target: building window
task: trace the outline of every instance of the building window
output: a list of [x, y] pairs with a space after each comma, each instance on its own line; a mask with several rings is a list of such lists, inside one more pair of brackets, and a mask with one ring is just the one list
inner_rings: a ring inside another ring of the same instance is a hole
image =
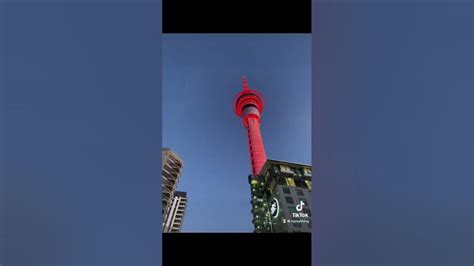
[[287, 186], [287, 183], [285, 178], [278, 178], [278, 185]]
[[297, 227], [301, 228], [301, 223], [293, 223], [294, 228], [295, 227]]
[[275, 174], [279, 172], [279, 170], [277, 166], [275, 165], [273, 165], [273, 169]]
[[309, 214], [307, 215], [311, 217], [311, 210], [309, 208], [305, 208], [304, 210], [304, 214], [305, 213]]
[[290, 204], [294, 204], [293, 198], [289, 196], [286, 196], [285, 198], [287, 203]]
[[290, 173], [294, 173], [290, 167], [285, 165], [280, 165], [280, 170], [283, 172]]
[[311, 191], [312, 187], [312, 182], [308, 180], [305, 180], [306, 184], [309, 190], [310, 189]]
[[296, 189], [296, 194], [299, 196], [304, 196], [304, 194], [302, 190], [298, 189]]
[[291, 194], [291, 192], [289, 188], [287, 187], [282, 187], [283, 192], [286, 194]]
[[294, 170], [299, 177], [300, 175], [301, 177], [302, 173], [301, 169], [297, 168], [295, 169]]
[[288, 186], [293, 187], [297, 186], [296, 185], [295, 182], [293, 178], [286, 178], [286, 182]]
[[311, 169], [309, 168], [304, 168], [304, 174], [309, 175], [311, 175]]
[[304, 180], [298, 179], [295, 180], [296, 187], [304, 188], [308, 188], [307, 185]]

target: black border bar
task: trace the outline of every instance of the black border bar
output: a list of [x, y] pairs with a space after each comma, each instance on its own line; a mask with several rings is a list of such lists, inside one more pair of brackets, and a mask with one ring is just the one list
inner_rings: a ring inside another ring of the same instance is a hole
[[198, 265], [220, 265], [286, 265], [311, 266], [311, 233], [270, 233], [266, 234], [244, 233], [163, 233], [163, 266]]
[[163, 33], [311, 33], [311, 0], [276, 1], [264, 0], [231, 0], [227, 1], [207, 0], [163, 0]]

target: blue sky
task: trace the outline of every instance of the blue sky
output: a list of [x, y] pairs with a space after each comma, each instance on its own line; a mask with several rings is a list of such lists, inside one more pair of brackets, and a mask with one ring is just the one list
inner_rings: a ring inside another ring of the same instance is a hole
[[288, 35], [256, 35], [252, 34], [222, 35], [163, 35], [163, 145], [176, 151], [184, 159], [184, 170], [178, 189], [188, 192], [189, 201], [183, 227], [184, 232], [250, 232], [254, 229], [251, 222], [249, 185], [247, 178], [250, 172], [250, 166], [245, 131], [241, 121], [233, 112], [232, 105], [234, 97], [242, 88], [242, 76], [246, 75], [250, 87], [263, 93], [266, 103], [262, 118], [261, 131], [268, 158], [278, 159], [311, 164], [311, 36], [302, 34]]

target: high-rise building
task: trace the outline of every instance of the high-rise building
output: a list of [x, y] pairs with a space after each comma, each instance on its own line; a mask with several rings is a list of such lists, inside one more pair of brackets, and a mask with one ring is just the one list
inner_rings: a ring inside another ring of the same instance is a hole
[[176, 191], [174, 194], [167, 216], [163, 230], [164, 233], [172, 232], [170, 233], [176, 232], [180, 232], [183, 222], [183, 220], [187, 203], [187, 197], [186, 192]]
[[182, 173], [183, 167], [183, 161], [180, 156], [168, 148], [163, 148], [162, 151], [162, 206], [163, 224], [163, 228], [168, 215], [171, 204], [180, 178]]
[[268, 159], [264, 165], [259, 175], [249, 175], [249, 182], [251, 185], [253, 223], [256, 232], [311, 232], [311, 193], [312, 189], [311, 170], [311, 166], [283, 161]]
[[311, 232], [311, 213], [310, 209], [311, 195], [311, 166], [283, 161], [267, 160], [260, 129], [261, 120], [260, 116], [264, 108], [264, 100], [262, 94], [255, 90], [249, 89], [245, 77], [243, 83], [243, 90], [236, 95], [233, 105], [235, 114], [241, 118], [247, 133], [247, 138], [249, 150], [251, 171], [249, 182], [251, 186], [252, 208], [254, 232]]

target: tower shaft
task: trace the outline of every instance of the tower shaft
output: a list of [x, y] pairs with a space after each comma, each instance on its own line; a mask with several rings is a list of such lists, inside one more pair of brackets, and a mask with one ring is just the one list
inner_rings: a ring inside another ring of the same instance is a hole
[[[247, 130], [247, 134], [249, 150], [250, 155], [251, 165], [252, 174], [255, 175], [259, 174], [261, 169], [266, 161], [266, 155], [264, 147], [260, 130], [260, 119], [254, 116], [250, 116], [244, 117], [244, 124]], [[251, 108], [255, 109], [256, 108], [250, 107], [246, 108]]]

